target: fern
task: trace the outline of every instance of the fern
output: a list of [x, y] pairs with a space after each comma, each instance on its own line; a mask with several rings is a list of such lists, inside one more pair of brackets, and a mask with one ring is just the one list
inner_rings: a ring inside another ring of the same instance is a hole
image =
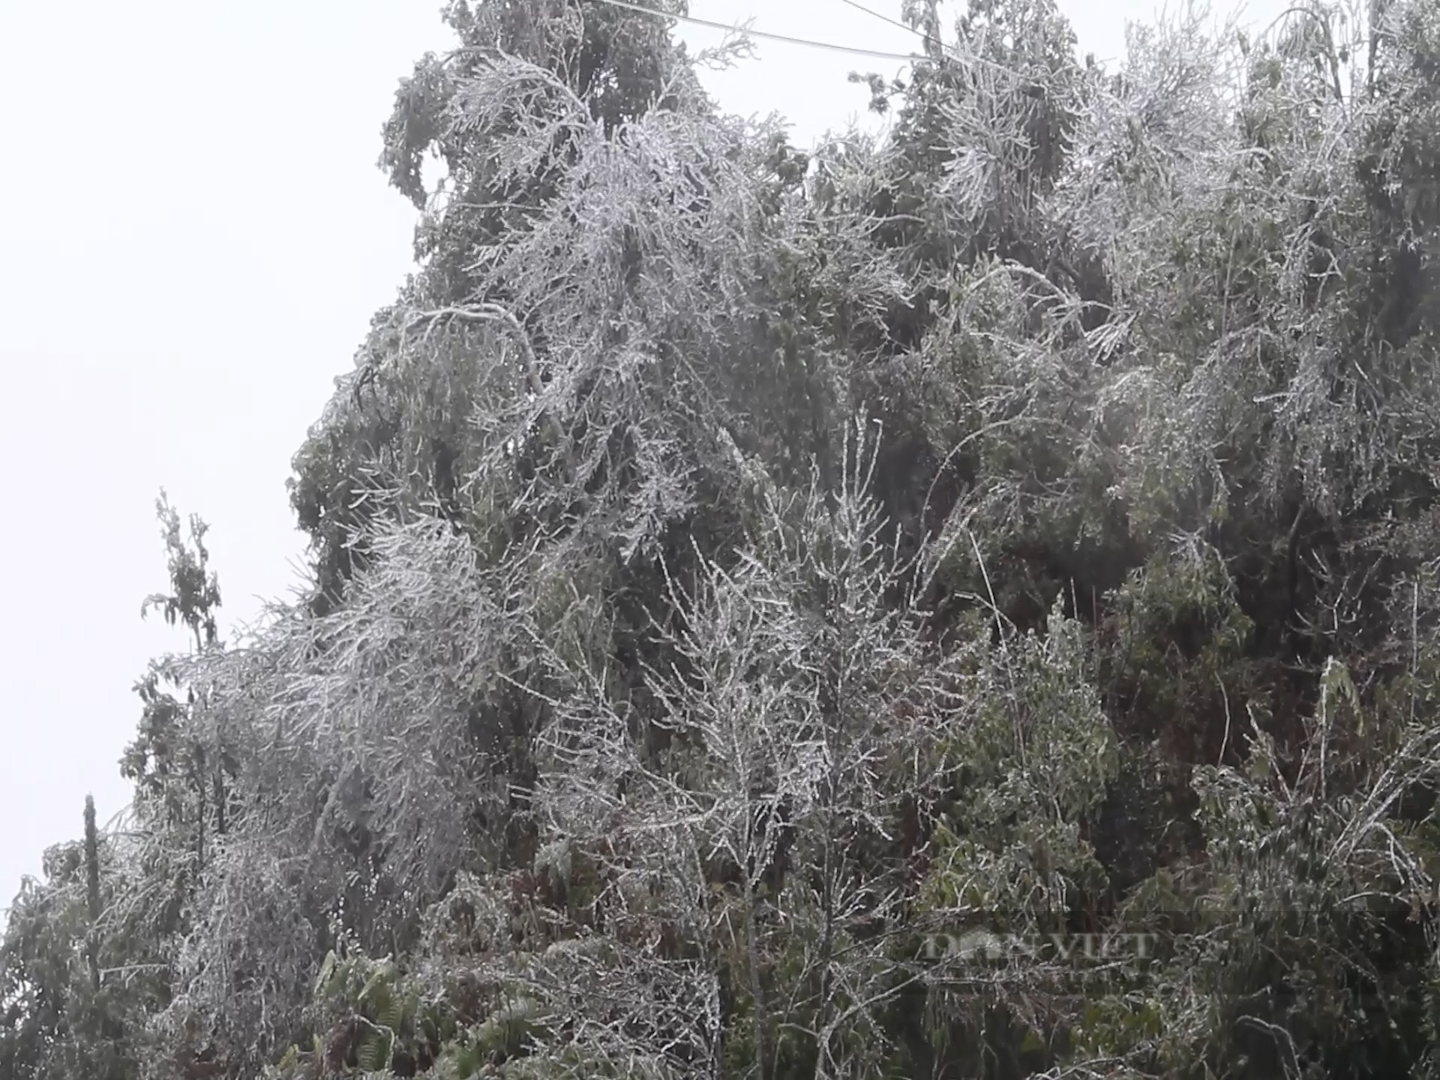
[[357, 1056], [357, 1062], [360, 1068], [367, 1072], [374, 1072], [380, 1070], [384, 1062], [389, 1040], [381, 1032], [369, 1030], [362, 1037]]
[[537, 1003], [531, 999], [522, 997], [497, 1010], [479, 1026], [476, 1036], [477, 1046], [487, 1052], [502, 1051], [509, 1057], [516, 1056], [530, 1039], [539, 1032], [540, 1026], [536, 1019]]

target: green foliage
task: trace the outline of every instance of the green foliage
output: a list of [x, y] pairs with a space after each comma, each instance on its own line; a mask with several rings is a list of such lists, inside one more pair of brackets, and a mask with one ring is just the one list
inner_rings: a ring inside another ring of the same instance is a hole
[[181, 535], [179, 517], [163, 492], [157, 502], [157, 513], [163, 524], [173, 594], [152, 594], [142, 606], [142, 618], [153, 606], [161, 609], [168, 624], [173, 626], [179, 621], [194, 634], [197, 648], [214, 645], [218, 634], [214, 611], [221, 603], [216, 575], [208, 570], [208, 552], [203, 543], [208, 527], [198, 516], [192, 515], [189, 522], [190, 544], [186, 546]]
[[978, 674], [972, 693], [987, 705], [949, 753], [960, 766], [953, 803], [937, 827], [924, 902], [933, 909], [1004, 913], [1017, 929], [1066, 910], [1073, 889], [1103, 887], [1104, 873], [1080, 834], [1079, 824], [1098, 808], [1117, 772], [1115, 735], [1087, 678], [1088, 658], [1080, 628], [1056, 606], [1043, 641], [1033, 631], [990, 660], [990, 668]]

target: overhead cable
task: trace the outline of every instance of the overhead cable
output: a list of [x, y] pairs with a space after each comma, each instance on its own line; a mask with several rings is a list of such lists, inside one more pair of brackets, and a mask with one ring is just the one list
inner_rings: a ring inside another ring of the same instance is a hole
[[849, 54], [910, 62], [927, 60], [925, 56], [913, 53], [906, 54], [861, 48], [767, 32], [661, 11], [624, 0], [588, 0], [593, 3], [599, 3], [621, 9], [687, 24], [700, 26], [767, 40]]
[[878, 12], [854, 0], [841, 0], [842, 3], [873, 17], [924, 39], [927, 36], [908, 24]]

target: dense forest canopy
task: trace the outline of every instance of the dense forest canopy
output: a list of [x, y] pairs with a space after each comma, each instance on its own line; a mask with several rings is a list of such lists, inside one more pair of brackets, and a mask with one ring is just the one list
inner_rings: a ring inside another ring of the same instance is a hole
[[839, 135], [802, 154], [778, 126], [724, 116], [699, 88], [697, 64], [730, 62], [735, 50], [692, 57], [669, 39], [666, 20], [587, 0], [455, 0], [444, 13], [458, 43], [401, 80], [379, 164], [418, 209], [417, 271], [382, 312], [295, 459], [290, 499], [312, 542], [313, 593], [233, 643], [220, 640], [203, 522], [159, 505], [172, 583], [147, 604], [194, 633], [193, 650], [157, 660], [138, 685], [142, 718], [121, 765], [135, 792], [129, 821], [53, 848], [12, 905], [0, 949], [0, 1077], [26, 1080], [230, 1077], [1081, 1078], [1440, 1077], [1440, 302], [1440, 3], [1376, 0], [1366, 11], [1307, 2], [1254, 40], [1193, 14], [1133, 30], [1118, 72], [1081, 59], [1053, 0], [973, 0], [955, 23], [933, 0], [905, 0], [903, 17], [927, 43], [907, 82], [860, 76], [894, 121], [885, 139]]

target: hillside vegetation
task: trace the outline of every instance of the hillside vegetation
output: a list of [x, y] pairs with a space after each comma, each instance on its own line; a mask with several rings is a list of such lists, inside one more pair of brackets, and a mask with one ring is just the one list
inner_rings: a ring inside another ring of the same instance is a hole
[[670, 40], [665, 20], [585, 0], [454, 0], [455, 50], [417, 62], [384, 129], [381, 167], [417, 208], [419, 270], [375, 317], [354, 364], [295, 457], [290, 499], [312, 542], [313, 593], [233, 643], [220, 640], [203, 524], [160, 504], [172, 582], [152, 603], [195, 637], [192, 650], [158, 660], [140, 683], [141, 721], [120, 767], [135, 789], [130, 821], [53, 848], [12, 906], [0, 950], [0, 1077], [9, 1080], [386, 1077], [682, 1080], [1440, 1077], [1440, 293], [1440, 1], [1378, 0], [1369, 11], [1306, 3], [1254, 41], [1195, 15], [1134, 31], [1117, 73], [1082, 59], [1052, 0], [973, 0], [956, 24], [924, 0], [903, 5], [927, 52], [905, 84], [865, 79], [894, 124], [883, 141], [849, 134], [801, 154], [778, 126], [724, 116], [699, 88], [696, 64], [733, 62], [737, 49], [693, 58]]

